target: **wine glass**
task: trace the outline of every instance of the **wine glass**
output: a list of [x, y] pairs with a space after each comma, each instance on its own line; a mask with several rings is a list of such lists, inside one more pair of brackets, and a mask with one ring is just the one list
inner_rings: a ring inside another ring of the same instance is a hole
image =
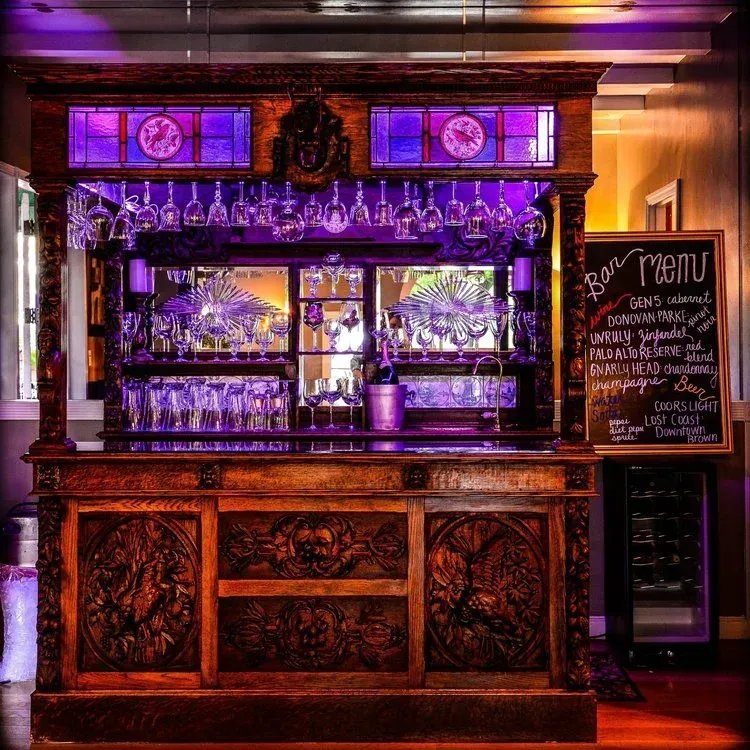
[[87, 212], [86, 219], [93, 228], [95, 237], [97, 242], [103, 242], [108, 240], [110, 236], [114, 219], [112, 213], [102, 202], [103, 182], [97, 182], [98, 202]]
[[229, 361], [239, 361], [238, 354], [245, 341], [245, 337], [244, 330], [241, 324], [234, 322], [228, 326], [227, 343], [229, 347], [231, 356], [230, 355]]
[[176, 361], [182, 362], [185, 361], [184, 355], [186, 350], [189, 348], [192, 337], [187, 322], [183, 320], [175, 320], [171, 333], [171, 339], [177, 350], [178, 354]]
[[135, 232], [150, 233], [157, 231], [159, 224], [158, 212], [155, 204], [151, 203], [150, 194], [150, 181], [144, 181], [144, 192], [143, 205], [138, 209], [135, 219]]
[[391, 361], [401, 361], [398, 353], [400, 348], [405, 344], [405, 335], [402, 328], [389, 328], [387, 337], [388, 342], [392, 349], [392, 354]]
[[463, 226], [464, 222], [464, 207], [462, 202], [456, 198], [456, 190], [457, 184], [455, 180], [451, 182], [452, 196], [450, 200], [446, 203], [445, 210], [445, 225], [450, 226]]
[[170, 232], [179, 232], [181, 228], [180, 218], [181, 214], [179, 207], [173, 202], [173, 195], [174, 181], [168, 181], [168, 201], [160, 208], [160, 218], [159, 231]]
[[303, 218], [296, 210], [294, 202], [291, 195], [291, 182], [287, 181], [285, 185], [286, 193], [286, 198], [282, 208], [273, 220], [272, 225], [272, 235], [275, 240], [283, 242], [296, 242], [302, 239], [304, 234], [305, 224]]
[[231, 210], [231, 217], [230, 222], [232, 226], [239, 227], [249, 226], [251, 222], [251, 216], [249, 203], [245, 199], [244, 194], [245, 182], [240, 180], [239, 187], [239, 197], [233, 204]]
[[412, 203], [414, 208], [420, 215], [422, 211], [422, 199], [418, 183], [416, 181], [413, 186], [413, 194]]
[[439, 355], [436, 361], [442, 362], [446, 361], [444, 354], [444, 340], [451, 332], [451, 327], [445, 320], [439, 319], [432, 319], [429, 324], [432, 334], [438, 338], [439, 351]]
[[125, 339], [125, 362], [130, 362], [131, 357], [132, 345], [140, 325], [141, 317], [139, 313], [133, 312], [125, 312], [122, 321], [122, 332]]
[[326, 429], [335, 430], [333, 418], [333, 406], [338, 401], [341, 396], [341, 379], [329, 377], [319, 379], [319, 388], [322, 395], [329, 405], [329, 424]]
[[268, 185], [266, 181], [261, 181], [261, 198], [257, 205], [255, 216], [255, 225], [259, 227], [271, 227], [273, 220], [273, 205], [268, 199]]
[[270, 321], [270, 326], [272, 331], [279, 339], [279, 355], [276, 360], [278, 362], [285, 362], [282, 352], [286, 350], [286, 341], [291, 328], [291, 316], [286, 312], [277, 312], [272, 314]]
[[199, 314], [193, 314], [188, 317], [187, 321], [187, 325], [190, 332], [193, 349], [193, 361], [198, 361], [198, 352], [201, 347], [206, 331], [206, 325], [205, 318]]
[[323, 206], [316, 198], [316, 193], [312, 193], [309, 200], [304, 207], [304, 221], [306, 226], [310, 228], [317, 228], [323, 226]]
[[353, 421], [353, 410], [355, 406], [361, 406], [363, 395], [361, 380], [357, 378], [343, 378], [340, 382], [341, 397], [349, 408], [349, 430], [353, 431], [355, 428]]
[[323, 394], [321, 393], [319, 380], [316, 379], [312, 380], [305, 380], [303, 386], [303, 399], [306, 406], [310, 409], [311, 415], [311, 424], [309, 430], [316, 430], [320, 429], [315, 424], [315, 408], [320, 405], [323, 399]]
[[489, 318], [488, 322], [495, 341], [495, 355], [499, 354], [501, 341], [508, 324], [509, 315], [507, 311], [502, 311], [496, 313]]
[[421, 355], [420, 361], [429, 361], [428, 350], [432, 343], [434, 336], [430, 328], [418, 328], [416, 334], [416, 340], [421, 349], [422, 354]]
[[308, 284], [309, 288], [310, 297], [317, 298], [317, 289], [319, 285], [323, 280], [323, 271], [321, 267], [317, 266], [310, 266], [303, 271], [303, 280]]
[[128, 208], [127, 209], [126, 182], [121, 180], [120, 187], [120, 207], [117, 214], [114, 219], [111, 230], [110, 239], [124, 242], [127, 244], [133, 244], [135, 237], [135, 232]]
[[[380, 350], [382, 346], [382, 342], [389, 337], [390, 327], [387, 322], [387, 320], [384, 320], [379, 323], [376, 322], [375, 325], [369, 328], [370, 333], [376, 341], [376, 347]], [[382, 354], [380, 358], [382, 361]]]
[[323, 226], [329, 233], [338, 234], [344, 231], [347, 227], [349, 222], [346, 207], [339, 199], [339, 182], [337, 180], [333, 182], [333, 197], [325, 206], [323, 217]]
[[255, 334], [255, 339], [259, 346], [259, 362], [265, 362], [269, 361], [267, 354], [268, 350], [273, 342], [274, 334], [271, 328], [269, 317], [263, 317], [259, 322]]
[[356, 181], [357, 189], [355, 201], [350, 208], [349, 219], [349, 223], [354, 226], [371, 226], [369, 214], [369, 210], [364, 200], [363, 181]]
[[215, 194], [214, 201], [209, 208], [208, 216], [206, 220], [206, 226], [229, 227], [229, 221], [226, 205], [223, 203], [221, 195], [221, 183], [216, 180], [215, 187]]
[[545, 217], [542, 212], [535, 207], [531, 205], [531, 200], [529, 192], [529, 181], [524, 179], [524, 191], [526, 202], [525, 207], [516, 216], [513, 221], [513, 230], [516, 238], [531, 246], [545, 234], [547, 226]]
[[499, 189], [498, 202], [491, 215], [491, 223], [490, 227], [491, 231], [498, 233], [504, 232], [508, 229], [512, 228], [513, 222], [513, 215], [512, 210], [505, 200], [504, 187], [504, 180], [499, 180]]
[[420, 218], [419, 228], [421, 232], [437, 232], [443, 230], [443, 217], [441, 211], [436, 205], [434, 199], [434, 185], [433, 181], [428, 181], [428, 194], [426, 206], [422, 212]]
[[478, 360], [479, 357], [479, 341], [485, 336], [489, 329], [489, 323], [486, 319], [478, 318], [471, 321], [468, 327], [467, 333], [473, 345], [475, 351], [475, 355]]
[[247, 359], [249, 361], [251, 357], [252, 347], [259, 322], [259, 318], [252, 316], [246, 316], [241, 319], [240, 323], [243, 329], [245, 336], [245, 340], [248, 346]]
[[336, 343], [341, 331], [341, 324], [338, 318], [326, 318], [323, 324], [323, 328], [324, 334], [329, 338], [329, 343], [328, 352], [332, 353], [336, 353]]
[[396, 239], [403, 240], [409, 240], [418, 239], [418, 232], [420, 217], [419, 213], [415, 208], [411, 200], [409, 193], [409, 181], [404, 181], [404, 200], [396, 209], [393, 220], [394, 224], [394, 235]]
[[214, 362], [220, 361], [219, 351], [221, 346], [222, 341], [228, 333], [228, 322], [225, 316], [216, 312], [210, 312], [205, 316], [206, 324], [206, 331], [214, 339], [214, 356], [212, 360]]
[[320, 352], [317, 343], [317, 330], [323, 325], [324, 319], [323, 306], [321, 302], [306, 303], [303, 319], [303, 323], [309, 327], [313, 333], [312, 352]]
[[408, 348], [408, 358], [410, 362], [412, 358], [412, 341], [416, 328], [415, 321], [408, 315], [403, 314], [401, 317], [402, 326], [406, 337], [406, 341]]
[[167, 348], [167, 344], [171, 336], [174, 326], [174, 320], [171, 314], [159, 313], [155, 316], [152, 328], [152, 332], [154, 337], [161, 339], [162, 343], [162, 353], [166, 356]]
[[464, 328], [459, 329], [455, 329], [451, 331], [450, 336], [451, 343], [456, 347], [458, 356], [455, 361], [460, 362], [466, 362], [467, 360], [464, 356], [464, 349], [469, 340], [469, 336], [468, 331]]
[[536, 348], [536, 313], [533, 311], [522, 313], [520, 322], [527, 336], [527, 349], [528, 359], [532, 360], [535, 358]]
[[194, 180], [191, 184], [192, 198], [185, 207], [183, 214], [183, 221], [184, 225], [193, 227], [198, 226], [204, 226], [206, 223], [206, 216], [204, 208], [198, 199], [198, 183]]
[[344, 279], [348, 282], [350, 289], [348, 296], [349, 298], [353, 298], [357, 297], [358, 285], [362, 282], [363, 272], [361, 267], [346, 267], [344, 270]]
[[359, 325], [360, 321], [358, 304], [351, 302], [342, 302], [339, 315], [339, 320], [341, 324], [349, 332], [349, 340], [347, 348], [351, 352], [353, 349], [351, 339], [352, 338], [351, 333], [353, 329]]
[[329, 253], [324, 258], [323, 267], [328, 273], [331, 279], [331, 297], [336, 298], [337, 296], [337, 286], [340, 276], [344, 269], [344, 262], [341, 255], [338, 253]]
[[481, 197], [481, 180], [475, 180], [475, 197], [467, 207], [465, 212], [466, 238], [487, 238], [489, 235], [489, 228], [491, 224], [491, 217], [489, 209]]
[[375, 204], [375, 216], [373, 224], [379, 227], [393, 226], [393, 207], [391, 203], [387, 201], [386, 194], [387, 180], [380, 180], [381, 196], [380, 200]]
[[250, 194], [247, 199], [248, 208], [249, 224], [253, 223], [256, 215], [257, 209], [259, 202], [259, 198], [255, 194], [255, 185], [251, 183], [250, 188]]

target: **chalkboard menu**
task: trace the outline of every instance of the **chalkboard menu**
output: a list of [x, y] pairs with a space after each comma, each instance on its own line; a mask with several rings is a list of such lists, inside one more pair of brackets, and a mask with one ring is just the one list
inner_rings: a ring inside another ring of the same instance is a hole
[[729, 405], [722, 232], [652, 232], [648, 233], [587, 234], [585, 276], [587, 343], [587, 391], [589, 439], [600, 453], [619, 454], [674, 453], [678, 452], [711, 453], [732, 451]]

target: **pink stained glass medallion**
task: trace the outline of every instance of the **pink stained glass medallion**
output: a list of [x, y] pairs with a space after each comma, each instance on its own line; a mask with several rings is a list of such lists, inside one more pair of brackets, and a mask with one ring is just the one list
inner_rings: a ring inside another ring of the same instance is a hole
[[182, 145], [184, 137], [183, 131], [177, 120], [167, 114], [154, 114], [143, 120], [138, 129], [136, 137], [137, 143], [143, 154], [149, 158], [159, 161], [169, 160], [178, 153]]

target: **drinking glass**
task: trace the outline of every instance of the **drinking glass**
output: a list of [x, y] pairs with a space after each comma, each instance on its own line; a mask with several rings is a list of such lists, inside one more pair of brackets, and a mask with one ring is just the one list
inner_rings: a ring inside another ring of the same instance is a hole
[[168, 200], [160, 209], [160, 216], [159, 231], [172, 232], [179, 232], [181, 228], [181, 213], [179, 207], [173, 202], [173, 195], [174, 181], [168, 181]]
[[323, 330], [329, 341], [328, 352], [332, 353], [336, 352], [336, 343], [341, 331], [341, 324], [338, 318], [326, 318], [323, 324]]
[[402, 325], [405, 335], [408, 348], [408, 360], [411, 361], [412, 357], [412, 339], [416, 329], [416, 325], [413, 319], [407, 315], [402, 315], [401, 318]]
[[463, 226], [464, 222], [464, 207], [462, 202], [456, 198], [456, 189], [457, 185], [456, 181], [451, 181], [452, 195], [451, 199], [446, 203], [445, 210], [445, 225], [450, 226]]
[[489, 323], [486, 319], [478, 318], [470, 322], [467, 332], [475, 351], [475, 355], [478, 360], [479, 357], [479, 340], [485, 336], [489, 329]]
[[399, 350], [405, 344], [405, 336], [402, 328], [389, 328], [387, 337], [388, 342], [392, 349], [391, 361], [400, 361]]
[[162, 429], [163, 421], [163, 402], [162, 395], [163, 385], [161, 379], [157, 378], [147, 381], [144, 390], [144, 399], [143, 430], [149, 432], [157, 432]]
[[286, 192], [286, 198], [282, 208], [275, 217], [272, 222], [272, 235], [276, 241], [287, 242], [296, 242], [302, 239], [304, 234], [305, 224], [303, 217], [297, 211], [291, 193], [291, 182], [287, 181], [285, 186]]
[[355, 406], [361, 406], [363, 395], [361, 380], [356, 378], [345, 378], [340, 381], [341, 396], [347, 406], [349, 406], [349, 430], [353, 431], [355, 428], [353, 421], [353, 411]]
[[489, 209], [481, 197], [481, 180], [475, 180], [475, 197], [467, 207], [464, 216], [466, 228], [466, 238], [485, 238], [489, 236], [489, 228], [491, 224], [491, 217]]
[[349, 223], [354, 226], [371, 226], [369, 214], [369, 210], [364, 200], [363, 181], [356, 181], [357, 189], [355, 201], [350, 208], [349, 219]]
[[250, 316], [241, 318], [240, 323], [243, 329], [245, 336], [245, 340], [248, 346], [247, 359], [249, 361], [251, 357], [252, 347], [259, 322], [258, 317], [248, 317]]
[[[376, 341], [376, 346], [379, 352], [382, 346], [382, 342], [389, 337], [390, 327], [386, 321], [382, 321], [369, 328], [370, 333]], [[382, 354], [378, 356], [381, 361], [382, 359]]]
[[167, 269], [167, 278], [178, 285], [193, 285], [194, 273], [193, 269]]
[[97, 182], [98, 202], [87, 212], [86, 219], [93, 228], [93, 232], [97, 242], [106, 242], [110, 237], [114, 218], [111, 212], [102, 202], [103, 182]]
[[[518, 213], [513, 221], [513, 230], [516, 238], [531, 246], [546, 233], [546, 220], [542, 212], [535, 207], [531, 205], [531, 199], [529, 189], [529, 181], [524, 179], [524, 191], [526, 202], [525, 208]], [[536, 186], [534, 192], [536, 195]]]
[[303, 399], [306, 406], [310, 409], [311, 415], [311, 424], [308, 430], [319, 430], [315, 423], [315, 408], [321, 404], [323, 399], [323, 395], [320, 389], [320, 384], [318, 379], [313, 380], [305, 380], [303, 386]]
[[216, 180], [215, 187], [215, 194], [214, 201], [209, 208], [208, 216], [206, 220], [206, 226], [229, 227], [229, 221], [226, 205], [223, 203], [221, 195], [221, 183]]
[[154, 338], [159, 338], [162, 342], [162, 353], [166, 359], [167, 345], [172, 333], [174, 326], [174, 320], [171, 314], [163, 313], [159, 313], [155, 315], [152, 327], [152, 331]]
[[451, 343], [456, 347], [458, 356], [455, 361], [460, 362], [466, 362], [467, 360], [464, 356], [464, 349], [469, 340], [469, 335], [467, 330], [462, 328], [451, 331], [450, 336]]
[[245, 428], [246, 411], [247, 401], [245, 383], [231, 383], [227, 385], [226, 394], [226, 407], [225, 426], [228, 431], [235, 432], [242, 432]]
[[451, 328], [449, 324], [442, 320], [436, 320], [434, 319], [430, 321], [430, 329], [434, 336], [438, 337], [439, 354], [437, 361], [442, 362], [446, 361], [444, 354], [444, 340], [451, 332]]
[[206, 326], [206, 332], [213, 338], [214, 344], [214, 353], [213, 362], [219, 362], [220, 358], [219, 353], [222, 341], [226, 336], [228, 332], [228, 322], [225, 316], [214, 312], [210, 312], [205, 316]]
[[123, 429], [127, 431], [135, 431], [140, 429], [142, 417], [143, 400], [141, 383], [133, 379], [127, 378], [123, 382]]
[[239, 197], [233, 204], [231, 210], [231, 218], [230, 222], [232, 226], [239, 227], [249, 226], [251, 222], [250, 204], [245, 200], [244, 193], [245, 184], [243, 180], [239, 182]]
[[202, 429], [203, 421], [203, 413], [205, 393], [205, 385], [206, 381], [205, 377], [188, 377], [185, 383], [183, 393], [183, 399], [185, 407], [185, 423], [186, 429], [193, 431], [198, 431]]
[[206, 216], [204, 208], [198, 199], [197, 190], [198, 192], [198, 183], [194, 181], [191, 184], [192, 194], [192, 198], [185, 207], [183, 214], [183, 222], [185, 226], [202, 226], [206, 225]]
[[499, 180], [499, 189], [498, 202], [496, 206], [492, 211], [490, 228], [492, 232], [501, 233], [513, 227], [513, 215], [512, 210], [505, 200], [504, 189], [504, 180]]
[[344, 262], [341, 255], [338, 253], [329, 253], [324, 258], [323, 267], [329, 275], [331, 279], [331, 297], [336, 298], [337, 296], [337, 286], [340, 276], [344, 270]]
[[278, 193], [273, 184], [269, 184], [268, 188], [267, 199], [271, 206], [272, 210], [272, 214], [275, 215], [278, 210], [280, 199], [279, 193]]
[[193, 361], [198, 361], [198, 352], [201, 347], [206, 331], [206, 327], [205, 318], [199, 314], [194, 314], [188, 317], [187, 325], [191, 335], [193, 350]]
[[387, 180], [380, 180], [381, 196], [380, 200], [375, 204], [375, 216], [373, 224], [379, 227], [393, 226], [393, 207], [391, 203], [387, 201], [386, 194]]
[[499, 354], [501, 341], [508, 324], [509, 315], [507, 311], [503, 311], [495, 314], [489, 318], [488, 322], [495, 341], [495, 354]]
[[125, 180], [120, 182], [120, 207], [117, 214], [114, 219], [111, 230], [110, 239], [123, 242], [127, 244], [132, 244], [135, 239], [135, 232], [129, 211], [127, 207], [126, 184]]
[[409, 240], [418, 239], [418, 231], [420, 219], [419, 213], [414, 206], [409, 195], [409, 181], [404, 181], [404, 201], [396, 208], [393, 219], [394, 225], [394, 235], [396, 239], [403, 240]]
[[323, 271], [321, 267], [317, 266], [312, 266], [305, 269], [303, 273], [303, 279], [308, 284], [309, 288], [310, 297], [317, 298], [317, 288], [323, 280]]
[[421, 355], [420, 361], [429, 361], [428, 350], [432, 343], [434, 335], [429, 328], [418, 328], [416, 334], [416, 340], [421, 349], [422, 354]]
[[329, 422], [327, 429], [332, 430], [336, 429], [333, 420], [333, 406], [338, 401], [341, 396], [341, 379], [328, 377], [319, 379], [319, 389], [324, 399], [328, 402], [329, 408]]
[[276, 431], [285, 431], [289, 430], [289, 395], [287, 389], [287, 384], [284, 380], [279, 383], [279, 392], [271, 396], [270, 411], [270, 429]]
[[536, 350], [536, 313], [533, 311], [522, 313], [520, 322], [527, 336], [527, 352], [529, 359], [534, 359]]
[[261, 362], [265, 362], [270, 361], [266, 355], [274, 339], [274, 334], [270, 326], [270, 322], [268, 318], [262, 318], [259, 322], [255, 335], [255, 339], [259, 346], [259, 351], [260, 355], [258, 361]]
[[310, 228], [317, 228], [323, 226], [323, 206], [316, 198], [316, 193], [312, 193], [309, 200], [304, 207], [304, 221], [306, 226]]
[[339, 182], [337, 180], [333, 182], [333, 197], [325, 206], [323, 217], [323, 226], [330, 234], [338, 234], [344, 231], [347, 227], [349, 222], [346, 207], [339, 199]]
[[166, 431], [180, 431], [185, 428], [184, 415], [183, 390], [184, 386], [180, 383], [173, 382], [165, 384], [164, 389], [164, 404], [162, 429]]
[[138, 210], [136, 214], [134, 226], [136, 232], [147, 233], [152, 233], [158, 230], [159, 223], [158, 212], [155, 204], [151, 203], [150, 194], [150, 181], [144, 181], [144, 191], [143, 204]]
[[268, 185], [266, 181], [261, 181], [261, 198], [257, 206], [255, 217], [255, 225], [259, 227], [271, 227], [273, 220], [273, 206], [268, 197]]
[[317, 343], [317, 330], [323, 325], [324, 317], [323, 307], [322, 303], [306, 303], [303, 319], [303, 323], [309, 327], [313, 332], [312, 352], [320, 352]]
[[239, 361], [238, 354], [245, 340], [245, 337], [243, 327], [239, 324], [234, 324], [229, 326], [227, 341], [231, 355], [229, 361]]
[[362, 268], [358, 267], [346, 267], [344, 270], [344, 278], [349, 284], [350, 290], [348, 295], [351, 299], [357, 297], [358, 286], [362, 282], [363, 274]]
[[420, 215], [422, 211], [422, 199], [421, 194], [418, 183], [416, 181], [413, 186], [413, 194], [412, 203], [414, 208]]
[[419, 228], [421, 232], [437, 232], [443, 230], [443, 216], [440, 210], [435, 203], [434, 198], [434, 181], [428, 181], [428, 193], [426, 206], [422, 212], [420, 218]]
[[259, 202], [258, 198], [255, 194], [255, 185], [251, 183], [250, 188], [250, 194], [247, 199], [249, 220], [249, 224], [253, 223], [255, 219]]
[[185, 351], [189, 348], [192, 337], [191, 336], [190, 330], [186, 321], [180, 321], [176, 320], [171, 333], [172, 341], [177, 349], [178, 355], [175, 361], [185, 361], [184, 355]]
[[351, 333], [353, 329], [359, 325], [360, 321], [358, 304], [349, 302], [342, 302], [339, 314], [339, 320], [342, 326], [348, 331], [349, 339], [347, 346], [347, 350], [352, 351]]
[[141, 317], [139, 313], [133, 312], [125, 312], [122, 321], [122, 332], [125, 339], [125, 350], [126, 355], [124, 361], [130, 363], [131, 355], [132, 345], [140, 325]]
[[287, 348], [286, 343], [291, 327], [291, 316], [286, 312], [277, 312], [271, 315], [270, 324], [271, 331], [279, 338], [279, 354], [276, 360], [278, 362], [284, 362], [285, 360], [283, 353]]
[[202, 429], [206, 431], [218, 432], [222, 430], [223, 425], [224, 397], [225, 383], [220, 381], [215, 381], [206, 383], [204, 391], [204, 401]]

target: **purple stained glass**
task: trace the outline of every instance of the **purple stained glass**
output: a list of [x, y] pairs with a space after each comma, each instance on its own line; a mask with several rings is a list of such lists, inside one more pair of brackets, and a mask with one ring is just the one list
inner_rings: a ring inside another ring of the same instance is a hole
[[119, 113], [115, 112], [108, 112], [106, 113], [92, 113], [87, 116], [87, 129], [89, 137], [110, 136], [119, 136]]
[[216, 163], [227, 162], [231, 163], [233, 158], [232, 149], [233, 141], [229, 138], [210, 138], [206, 137], [201, 140], [201, 160], [205, 162]]
[[90, 137], [87, 142], [87, 160], [99, 164], [118, 161], [119, 157], [119, 138], [98, 138]]
[[410, 112], [392, 113], [390, 119], [390, 131], [392, 135], [396, 135], [402, 137], [414, 136], [421, 137], [422, 131], [422, 112], [419, 110]]
[[537, 133], [537, 115], [536, 111], [531, 111], [527, 112], [507, 112], [504, 116], [504, 128], [506, 136], [515, 136], [519, 135], [528, 136], [535, 136]]
[[532, 162], [536, 160], [536, 139], [528, 137], [506, 137], [504, 143], [504, 158], [506, 162]]

